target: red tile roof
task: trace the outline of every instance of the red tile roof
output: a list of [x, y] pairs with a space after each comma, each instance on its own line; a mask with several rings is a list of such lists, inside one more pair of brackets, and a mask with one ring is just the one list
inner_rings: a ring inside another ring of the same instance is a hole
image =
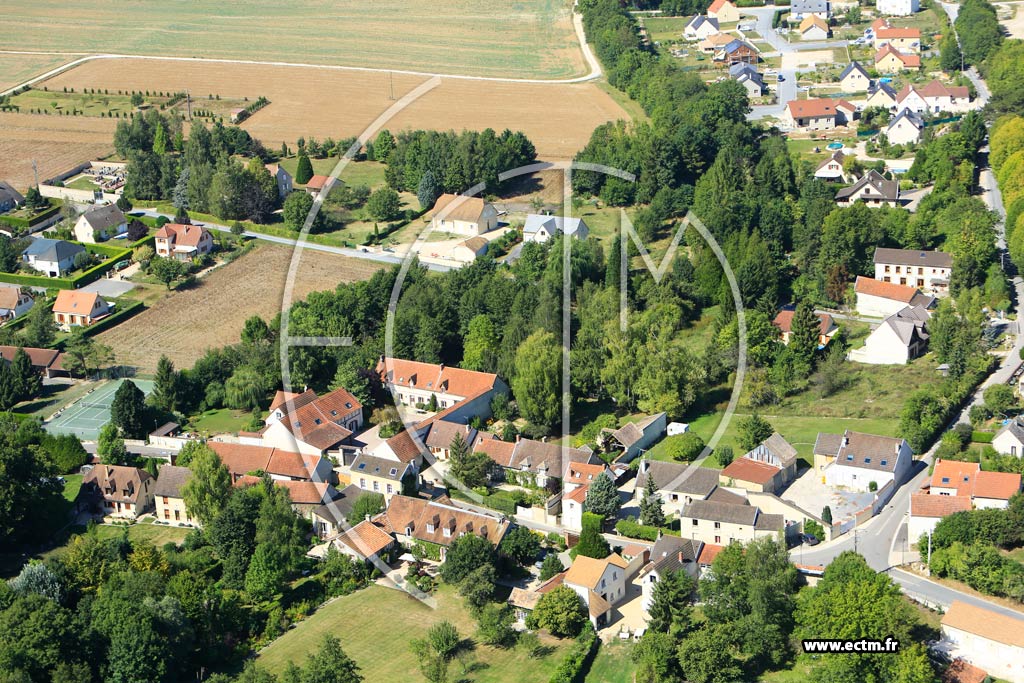
[[1021, 475], [1016, 473], [984, 471], [978, 473], [975, 482], [973, 494], [975, 498], [982, 498], [1007, 500], [1021, 490]]
[[89, 292], [78, 290], [60, 290], [51, 310], [55, 313], [59, 313], [81, 315], [87, 315], [91, 314], [95, 305], [97, 300], [104, 301], [97, 292]]
[[793, 100], [787, 103], [787, 107], [792, 118], [805, 118], [834, 117], [836, 114], [835, 101], [828, 98], [815, 98], [817, 99], [797, 100]]
[[955, 599], [941, 621], [943, 627], [955, 628], [995, 642], [1024, 649], [1024, 614], [1020, 619], [960, 601]]
[[956, 658], [949, 666], [943, 674], [942, 679], [942, 683], [983, 683], [988, 679], [988, 675], [986, 671], [971, 664], [962, 659]]
[[890, 282], [886, 282], [863, 276], [858, 276], [856, 280], [855, 291], [858, 294], [862, 294], [884, 298], [909, 304], [918, 292], [915, 288]]
[[212, 441], [207, 443], [219, 457], [234, 478], [240, 477], [250, 472], [261, 471], [278, 475], [307, 480], [311, 478], [310, 474], [320, 460], [320, 456], [310, 456], [271, 447]]
[[482, 452], [492, 459], [494, 462], [503, 467], [510, 467], [516, 443], [512, 442], [508, 442], [493, 438], [478, 438], [474, 446], [474, 452]]
[[954, 496], [932, 495], [925, 493], [916, 493], [911, 496], [910, 512], [912, 517], [943, 518], [957, 512], [971, 510], [972, 506], [970, 498], [966, 496]]
[[980, 465], [976, 463], [940, 459], [934, 465], [931, 483], [931, 488], [952, 488], [957, 490], [957, 495], [969, 497], [972, 493], [976, 476], [980, 471]]
[[363, 521], [338, 536], [337, 541], [343, 543], [364, 558], [374, 556], [389, 547], [396, 542], [389, 533], [369, 521]]
[[330, 178], [329, 176], [316, 174], [312, 176], [305, 186], [308, 189], [321, 190]]
[[576, 462], [569, 462], [565, 476], [565, 481], [571, 483], [585, 484], [588, 485], [593, 482], [596, 477], [606, 470], [605, 464], [591, 464]]
[[50, 367], [59, 368], [59, 363], [62, 358], [62, 354], [56, 350], [28, 347], [4, 346], [0, 346], [0, 357], [9, 362], [12, 362], [19, 348], [22, 348], [29, 357], [31, 364], [36, 368], [46, 368]]
[[727, 4], [732, 6], [732, 3], [727, 0], [714, 0], [714, 2], [709, 6], [707, 11], [708, 13], [717, 12], [721, 11]]
[[701, 549], [698, 558], [698, 564], [704, 566], [711, 565], [720, 552], [722, 552], [725, 548], [724, 546], [704, 543]]
[[408, 429], [401, 432], [389, 438], [386, 442], [401, 463], [408, 463], [417, 459], [423, 453]]
[[911, 39], [915, 38], [920, 39], [921, 35], [920, 31], [915, 28], [885, 27], [881, 27], [875, 30], [875, 35], [877, 39]]
[[[779, 312], [773, 321], [773, 325], [777, 327], [784, 333], [790, 333], [791, 327], [795, 311], [790, 309], [784, 309]], [[820, 322], [819, 330], [822, 335], [826, 334], [832, 329], [834, 322], [830, 314], [816, 314]]]
[[767, 463], [757, 461], [746, 458], [738, 458], [721, 471], [721, 475], [732, 479], [764, 485], [770, 482], [782, 470]]
[[583, 504], [586, 498], [589, 486], [585, 485], [582, 485], [575, 488], [563, 496], [563, 500], [571, 500], [578, 503]]
[[209, 235], [209, 231], [205, 227], [192, 225], [187, 225], [171, 223], [167, 223], [155, 234], [155, 238], [167, 239], [176, 245], [192, 247], [197, 247], [200, 242], [204, 240], [204, 235]]
[[919, 55], [913, 54], [904, 54], [887, 42], [874, 54], [874, 62], [877, 64], [888, 55], [891, 54], [901, 61], [906, 67], [920, 67], [921, 63]]
[[432, 392], [452, 394], [457, 396], [468, 397], [494, 388], [497, 381], [497, 374], [480, 372], [442, 365], [392, 358], [386, 358], [376, 366], [383, 383], [399, 387], [411, 387]]

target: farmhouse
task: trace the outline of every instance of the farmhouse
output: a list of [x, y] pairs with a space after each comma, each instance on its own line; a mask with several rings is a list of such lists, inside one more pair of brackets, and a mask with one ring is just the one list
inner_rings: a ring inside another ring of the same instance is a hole
[[480, 235], [496, 228], [498, 215], [493, 205], [478, 197], [470, 197], [445, 193], [441, 195], [436, 201], [430, 213], [431, 217], [432, 229], [440, 231], [472, 236]]
[[921, 66], [921, 60], [918, 54], [903, 53], [891, 44], [887, 42], [875, 53], [874, 57], [875, 69], [882, 73], [899, 73], [905, 70], [912, 69], [919, 69]]
[[634, 495], [637, 502], [641, 502], [649, 477], [654, 479], [657, 493], [662, 501], [666, 515], [679, 514], [685, 506], [697, 500], [705, 500], [715, 492], [719, 484], [718, 472], [705, 468], [690, 468], [688, 464], [644, 459], [639, 464]]
[[589, 229], [585, 222], [580, 218], [533, 214], [528, 214], [523, 229], [524, 241], [543, 243], [562, 233], [578, 240], [586, 240], [589, 234]]
[[198, 524], [190, 516], [183, 499], [182, 489], [192, 476], [190, 468], [170, 465], [163, 465], [159, 470], [155, 486], [153, 492], [156, 509], [155, 513], [157, 519], [176, 526]]
[[915, 144], [920, 142], [925, 126], [923, 119], [916, 113], [910, 109], [904, 107], [897, 116], [892, 119], [886, 129], [886, 134], [890, 143], [897, 145]]
[[699, 572], [698, 558], [704, 544], [700, 541], [685, 539], [672, 535], [662, 535], [655, 543], [650, 552], [650, 560], [640, 571], [642, 601], [641, 604], [645, 614], [649, 612], [652, 602], [655, 585], [669, 572], [683, 571], [694, 579], [698, 578]]
[[838, 122], [838, 117], [835, 100], [826, 98], [795, 100], [788, 102], [781, 117], [783, 124], [790, 128], [812, 130], [829, 130], [835, 128]]
[[735, 542], [747, 542], [764, 537], [781, 539], [786, 527], [783, 514], [765, 514], [757, 507], [745, 503], [741, 504], [726, 503], [705, 500], [692, 502], [684, 507], [680, 519], [680, 534], [709, 544], [726, 545]]
[[802, 40], [826, 40], [831, 34], [830, 28], [827, 20], [823, 19], [816, 14], [809, 14], [803, 18], [798, 28]]
[[[795, 312], [795, 308], [788, 307], [779, 311], [772, 324], [781, 331], [781, 340], [784, 345], [788, 345], [792, 330], [792, 323]], [[827, 346], [839, 329], [839, 328], [830, 314], [816, 314], [820, 322], [818, 343], [820, 348]]]
[[11, 320], [25, 313], [33, 307], [34, 300], [30, 294], [18, 286], [0, 286], [0, 320], [4, 321]]
[[278, 189], [278, 199], [283, 201], [286, 196], [293, 191], [294, 187], [293, 176], [279, 164], [274, 163], [272, 164], [266, 164], [265, 167], [274, 179]]
[[77, 255], [86, 253], [86, 249], [81, 245], [61, 240], [56, 240], [45, 238], [33, 238], [30, 244], [22, 253], [22, 261], [48, 277], [59, 277], [74, 269]]
[[975, 508], [982, 509], [994, 508], [1003, 509], [1008, 507], [1010, 498], [1021, 490], [1021, 475], [1017, 473], [982, 471], [979, 463], [944, 460], [939, 459], [934, 466], [929, 492], [933, 496], [966, 498]]
[[867, 72], [855, 59], [841, 73], [839, 81], [842, 92], [854, 93], [867, 91], [871, 84], [871, 80]]
[[836, 194], [836, 203], [841, 206], [849, 206], [859, 201], [870, 207], [888, 206], [895, 207], [900, 204], [899, 180], [887, 180], [872, 168], [853, 184], [843, 188]]
[[938, 295], [945, 294], [948, 290], [953, 264], [951, 254], [938, 251], [892, 249], [879, 247], [875, 250], [873, 258], [876, 280], [917, 287], [927, 294]]
[[1024, 683], [1024, 620], [955, 600], [941, 620], [942, 641], [950, 647], [944, 649], [953, 657], [958, 657], [988, 672], [991, 676], [1017, 683]]
[[58, 326], [66, 330], [74, 326], [88, 326], [109, 314], [109, 305], [98, 293], [79, 290], [61, 290], [58, 294], [52, 309], [54, 319]]
[[152, 507], [153, 503], [155, 481], [150, 474], [139, 468], [101, 464], [96, 466], [85, 475], [78, 496], [79, 505], [87, 508], [101, 511], [103, 515], [133, 519], [144, 513]]
[[888, 317], [866, 338], [864, 346], [851, 351], [848, 356], [849, 360], [868, 364], [905, 364], [926, 352], [929, 335], [927, 329], [927, 322], [930, 315], [927, 310], [920, 306], [908, 306]]
[[751, 65], [744, 63], [739, 63], [731, 66], [729, 70], [730, 77], [746, 89], [749, 97], [757, 98], [766, 94], [767, 88], [760, 73]]
[[865, 492], [870, 491], [872, 482], [879, 490], [891, 482], [897, 487], [905, 481], [912, 467], [912, 452], [908, 443], [903, 439], [868, 434], [847, 430], [842, 434], [819, 433], [814, 446], [814, 469], [820, 474], [824, 475], [827, 485]]
[[729, 0], [714, 0], [707, 10], [707, 16], [712, 19], [716, 19], [718, 23], [731, 23], [740, 21], [740, 13], [737, 7]]
[[863, 276], [858, 276], [855, 284], [856, 302], [856, 309], [859, 314], [870, 317], [887, 317], [899, 312], [908, 306], [930, 309], [934, 304], [935, 298], [923, 294], [916, 288], [887, 281], [873, 279]]
[[1011, 455], [1018, 457], [1024, 457], [1024, 425], [1020, 417], [1012, 419], [998, 431], [992, 441], [992, 445], [1000, 454]]
[[718, 19], [699, 15], [695, 15], [689, 22], [683, 30], [683, 36], [689, 40], [703, 40], [720, 32]]
[[484, 416], [490, 416], [490, 401], [496, 393], [508, 393], [508, 387], [496, 374], [480, 372], [431, 363], [381, 357], [375, 370], [384, 388], [391, 392], [397, 404], [410, 406], [427, 405], [434, 399], [440, 409], [445, 410], [458, 404], [459, 410], [445, 415], [450, 418]]
[[919, 11], [919, 0], [878, 0], [876, 7], [878, 13], [883, 15], [904, 16], [911, 15]]
[[5, 213], [15, 209], [24, 202], [24, 197], [5, 181], [0, 181], [0, 213]]
[[394, 534], [399, 542], [407, 546], [419, 545], [424, 550], [427, 557], [443, 561], [448, 548], [455, 539], [465, 534], [473, 534], [489, 540], [494, 546], [499, 545], [510, 525], [508, 519], [454, 507], [446, 497], [430, 501], [403, 495], [395, 495], [390, 499], [386, 511], [372, 521], [387, 532]]
[[79, 216], [74, 226], [74, 234], [77, 241], [85, 243], [92, 243], [101, 242], [127, 232], [127, 220], [123, 212], [114, 203], [100, 206], [92, 206]]
[[188, 261], [209, 253], [213, 250], [214, 244], [213, 236], [207, 228], [200, 226], [167, 223], [156, 233], [154, 242], [156, 255], [166, 258], [172, 258], [179, 261]]
[[818, 166], [815, 171], [814, 176], [821, 179], [832, 181], [836, 181], [845, 180], [846, 176], [844, 169], [844, 162], [847, 157], [840, 151], [835, 151]]
[[577, 555], [571, 567], [565, 572], [562, 583], [577, 593], [587, 607], [590, 621], [597, 629], [610, 622], [613, 606], [622, 600], [626, 593], [626, 572], [629, 565], [620, 555], [614, 553], [603, 559], [596, 559], [582, 555]]

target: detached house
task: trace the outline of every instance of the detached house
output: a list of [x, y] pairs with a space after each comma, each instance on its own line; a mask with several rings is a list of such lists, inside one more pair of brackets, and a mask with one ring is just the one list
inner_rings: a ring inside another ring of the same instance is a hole
[[920, 51], [921, 35], [920, 30], [913, 28], [901, 28], [885, 25], [875, 29], [874, 34], [873, 45], [876, 49], [889, 45], [904, 53], [912, 52], [916, 53]]
[[163, 465], [159, 470], [155, 486], [153, 492], [156, 510], [155, 512], [157, 519], [176, 526], [197, 524], [197, 520], [192, 519], [183, 500], [182, 489], [192, 476], [190, 468], [170, 465]]
[[890, 143], [896, 145], [916, 144], [921, 140], [925, 126], [924, 120], [916, 113], [909, 109], [904, 108], [897, 116], [892, 119], [886, 129], [886, 135]]
[[830, 181], [840, 181], [845, 180], [846, 176], [843, 163], [847, 157], [842, 151], [835, 151], [818, 166], [815, 171], [814, 177]]
[[614, 553], [603, 559], [596, 559], [581, 555], [577, 555], [571, 567], [564, 573], [562, 584], [570, 588], [580, 596], [587, 608], [590, 621], [598, 629], [611, 622], [613, 606], [620, 602], [626, 595], [626, 574], [629, 564], [619, 555]]
[[91, 207], [78, 217], [73, 230], [77, 241], [85, 243], [92, 243], [101, 242], [127, 232], [127, 220], [123, 212], [114, 204]]
[[866, 339], [863, 347], [851, 351], [848, 356], [849, 360], [869, 364], [905, 364], [926, 352], [929, 336], [926, 324], [930, 316], [927, 310], [919, 306], [908, 306], [885, 319]]
[[714, 60], [728, 64], [744, 63], [749, 64], [756, 64], [759, 59], [759, 54], [757, 50], [748, 43], [742, 40], [734, 39], [718, 51], [715, 54]]
[[997, 432], [992, 441], [992, 445], [1000, 454], [1011, 455], [1015, 457], [1024, 457], [1024, 423], [1019, 416], [1011, 420]]
[[438, 408], [444, 411], [457, 405], [456, 410], [445, 413], [449, 419], [467, 419], [478, 416], [490, 416], [490, 401], [496, 393], [508, 393], [508, 387], [496, 374], [473, 371], [444, 365], [381, 357], [377, 366], [376, 371], [384, 388], [390, 391], [399, 405], [415, 406], [429, 404], [432, 397], [437, 401]]
[[861, 315], [871, 317], [888, 317], [902, 310], [908, 306], [929, 309], [934, 305], [934, 297], [924, 295], [917, 288], [886, 281], [878, 280], [858, 275], [855, 286], [856, 300], [856, 311]]
[[835, 100], [824, 98], [817, 99], [795, 100], [788, 102], [781, 118], [783, 123], [790, 128], [812, 130], [830, 130], [835, 128], [838, 123], [838, 116]]
[[34, 300], [30, 294], [19, 286], [0, 286], [0, 321], [4, 321], [11, 320], [25, 313], [33, 307]]
[[[792, 330], [792, 323], [795, 312], [794, 308], [783, 308], [777, 315], [773, 321], [773, 325], [781, 331], [781, 340], [784, 345], [788, 345]], [[818, 343], [820, 348], [827, 346], [839, 329], [831, 315], [826, 314], [816, 314], [820, 322]]]
[[841, 206], [849, 206], [859, 201], [870, 207], [886, 206], [897, 207], [900, 203], [899, 180], [887, 180], [872, 168], [853, 184], [843, 188], [836, 194], [836, 203]]
[[279, 200], [283, 200], [288, 194], [292, 192], [294, 188], [293, 176], [279, 164], [274, 163], [272, 164], [266, 164], [265, 167], [274, 179], [278, 189], [278, 196]]
[[867, 91], [871, 84], [871, 80], [866, 70], [858, 62], [854, 60], [847, 66], [841, 74], [839, 80], [842, 92], [850, 93], [854, 93]]
[[731, 23], [740, 21], [740, 13], [736, 5], [728, 0], [714, 0], [707, 10], [707, 17], [717, 20], [718, 23]]
[[815, 14], [811, 14], [804, 17], [798, 28], [802, 40], [825, 40], [832, 34], [827, 20]]
[[874, 61], [876, 70], [882, 73], [888, 73], [892, 74], [899, 73], [905, 70], [914, 69], [919, 69], [921, 65], [920, 55], [902, 52], [891, 44], [887, 42], [874, 54]]
[[689, 40], [703, 40], [720, 32], [718, 19], [711, 17], [707, 17], [700, 15], [695, 15], [688, 23], [683, 31], [683, 36]]
[[497, 227], [498, 214], [494, 206], [478, 197], [469, 197], [445, 193], [441, 195], [436, 201], [431, 213], [432, 228], [439, 231], [459, 234], [469, 236], [475, 236], [492, 230]]
[[585, 222], [579, 218], [533, 214], [528, 214], [523, 229], [524, 241], [543, 243], [562, 233], [578, 240], [586, 240], [589, 234], [589, 229]]
[[868, 493], [872, 481], [879, 490], [891, 482], [897, 487], [906, 481], [911, 471], [913, 454], [907, 440], [862, 433], [847, 430], [842, 434], [819, 433], [814, 446], [814, 468], [816, 473], [824, 476], [828, 486], [845, 488]]
[[731, 66], [729, 70], [730, 79], [731, 78], [744, 87], [747, 91], [748, 97], [755, 98], [764, 96], [767, 92], [767, 87], [764, 82], [761, 74], [757, 71], [755, 67], [745, 63], [739, 63]]
[[133, 519], [152, 508], [153, 502], [155, 481], [149, 473], [138, 468], [101, 464], [96, 466], [85, 475], [78, 496], [79, 504], [99, 510], [106, 516], [121, 517]]
[[214, 241], [211, 232], [202, 226], [167, 223], [155, 235], [155, 249], [156, 255], [166, 258], [172, 258], [179, 261], [188, 261], [209, 253], [214, 249]]
[[832, 11], [831, 1], [827, 0], [793, 0], [790, 6], [790, 15], [791, 19], [802, 20], [807, 16], [814, 15], [827, 21], [831, 17]]
[[314, 174], [304, 186], [304, 190], [310, 195], [316, 198], [322, 195], [330, 182], [330, 176], [318, 174]]
[[884, 15], [905, 16], [912, 15], [920, 10], [919, 0], [878, 0], [876, 7], [877, 12]]
[[893, 282], [918, 288], [927, 294], [938, 295], [945, 294], [948, 290], [952, 269], [952, 255], [937, 251], [893, 249], [880, 247], [875, 250], [873, 258], [875, 270], [875, 279], [886, 282]]
[[347, 389], [340, 387], [320, 397], [313, 391], [308, 389], [300, 394], [278, 391], [265, 421], [266, 427], [261, 431], [262, 445], [318, 456], [339, 450], [363, 424], [362, 405]]
[[635, 422], [629, 422], [614, 430], [604, 430], [611, 442], [611, 446], [620, 449], [622, 453], [617, 457], [617, 462], [630, 462], [637, 456], [648, 449], [665, 435], [667, 426], [667, 413], [661, 412], [644, 418]]
[[81, 245], [61, 240], [56, 240], [45, 238], [33, 238], [30, 244], [22, 253], [22, 261], [48, 277], [60, 277], [74, 269], [76, 256], [87, 253], [85, 248]]
[[960, 658], [972, 665], [979, 667], [993, 677], [1016, 683], [1024, 683], [1024, 619], [1012, 617], [1003, 613], [955, 600], [943, 616], [941, 623], [943, 650], [954, 658]]
[[52, 311], [56, 323], [60, 328], [67, 330], [75, 326], [88, 326], [109, 314], [110, 308], [108, 304], [98, 293], [79, 290], [60, 290], [53, 306]]

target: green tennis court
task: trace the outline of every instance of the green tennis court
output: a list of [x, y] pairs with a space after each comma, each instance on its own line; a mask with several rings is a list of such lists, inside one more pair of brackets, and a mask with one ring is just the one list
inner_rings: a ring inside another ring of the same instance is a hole
[[[62, 411], [59, 416], [45, 425], [46, 430], [55, 434], [72, 433], [84, 440], [95, 441], [102, 426], [110, 421], [110, 408], [117, 390], [125, 379], [117, 379], [105, 383]], [[153, 388], [153, 382], [148, 380], [131, 379], [148, 397]]]

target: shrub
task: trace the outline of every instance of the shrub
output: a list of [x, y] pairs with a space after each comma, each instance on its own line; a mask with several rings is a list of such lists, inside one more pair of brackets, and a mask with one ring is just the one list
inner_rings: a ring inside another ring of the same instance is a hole
[[696, 434], [692, 432], [686, 432], [686, 433], [669, 437], [666, 438], [666, 451], [673, 460], [689, 462], [697, 458], [704, 448], [705, 444], [703, 440]]
[[631, 517], [618, 521], [615, 526], [616, 532], [622, 536], [650, 541], [652, 542], [656, 541], [660, 530], [656, 527], [643, 525], [637, 522], [635, 518]]

